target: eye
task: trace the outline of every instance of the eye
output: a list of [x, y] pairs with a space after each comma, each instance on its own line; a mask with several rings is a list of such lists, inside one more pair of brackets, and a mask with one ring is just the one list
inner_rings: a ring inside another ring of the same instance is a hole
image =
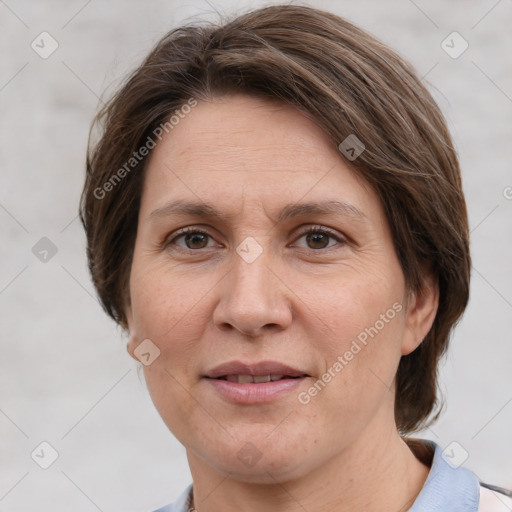
[[[208, 233], [197, 228], [191, 227], [189, 228], [184, 228], [177, 231], [175, 237], [165, 242], [165, 246], [173, 244], [185, 249], [194, 250], [203, 249], [207, 247], [208, 238], [211, 238]], [[185, 246], [177, 243], [176, 244], [177, 240], [184, 238]]]
[[[183, 249], [195, 251], [213, 246], [208, 246], [208, 241], [212, 238], [210, 234], [200, 229], [193, 227], [179, 229], [175, 234], [175, 236], [164, 243], [165, 247], [171, 245], [175, 245]], [[305, 238], [307, 246], [306, 249], [320, 250], [332, 247], [335, 243], [329, 245], [329, 241], [337, 242], [343, 245], [347, 242], [334, 232], [329, 229], [322, 226], [314, 226], [304, 231], [299, 235], [299, 239]], [[182, 238], [185, 245], [176, 242]]]
[[346, 242], [334, 232], [327, 228], [320, 226], [314, 226], [304, 231], [300, 234], [299, 239], [305, 237], [306, 242], [309, 246], [308, 249], [320, 250], [332, 247], [332, 246], [336, 244], [329, 245], [329, 239], [335, 239], [333, 240], [344, 245]]

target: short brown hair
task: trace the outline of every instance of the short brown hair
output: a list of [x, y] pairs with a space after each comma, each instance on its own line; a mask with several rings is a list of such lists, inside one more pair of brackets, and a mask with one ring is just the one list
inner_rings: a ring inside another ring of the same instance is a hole
[[[446, 350], [451, 330], [462, 314], [468, 301], [470, 272], [469, 238], [467, 216], [457, 156], [444, 119], [437, 105], [411, 66], [392, 50], [361, 29], [333, 14], [304, 6], [278, 5], [253, 11], [221, 24], [188, 25], [171, 31], [160, 40], [148, 56], [98, 114], [93, 125], [100, 128], [101, 137], [94, 145], [90, 136], [85, 184], [81, 199], [80, 216], [87, 235], [87, 253], [93, 281], [105, 310], [118, 324], [127, 329], [125, 308], [129, 301], [129, 282], [146, 158], [136, 161], [132, 172], [125, 164], [156, 129], [189, 99], [206, 100], [214, 96], [238, 92], [281, 101], [297, 108], [321, 126], [337, 146], [351, 134], [363, 142], [365, 149], [357, 159], [348, 163], [379, 195], [388, 219], [395, 247], [409, 292], [422, 290], [422, 273], [427, 265], [439, 287], [439, 307], [431, 330], [415, 352], [401, 358], [396, 379], [395, 417], [398, 429], [405, 434], [426, 425], [433, 412], [439, 415], [437, 392], [438, 361]], [[116, 170], [123, 179], [112, 182]]]

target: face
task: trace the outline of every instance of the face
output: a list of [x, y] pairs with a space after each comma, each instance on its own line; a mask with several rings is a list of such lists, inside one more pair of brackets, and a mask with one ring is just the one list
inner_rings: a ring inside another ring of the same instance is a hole
[[[377, 442], [393, 428], [394, 379], [401, 355], [412, 352], [425, 336], [435, 316], [435, 299], [408, 294], [381, 203], [375, 192], [350, 169], [336, 148], [316, 124], [292, 107], [242, 95], [222, 97], [199, 103], [155, 146], [146, 170], [130, 282], [131, 304], [127, 311], [130, 333], [129, 352], [137, 358], [139, 344], [146, 339], [144, 362], [144, 374], [151, 397], [166, 425], [186, 448], [190, 463], [249, 482], [266, 482], [270, 479], [300, 477], [364, 442]], [[204, 377], [219, 365], [234, 361], [249, 365], [268, 360], [286, 365], [306, 377], [284, 378], [274, 383], [236, 383]], [[201, 208], [184, 207], [185, 203], [200, 203]]]

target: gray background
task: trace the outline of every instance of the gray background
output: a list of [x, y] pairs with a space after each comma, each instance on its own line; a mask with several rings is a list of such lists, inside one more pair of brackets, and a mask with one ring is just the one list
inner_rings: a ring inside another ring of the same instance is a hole
[[[173, 500], [191, 480], [183, 447], [169, 433], [155, 410], [133, 360], [128, 356], [120, 330], [104, 315], [97, 302], [86, 268], [84, 235], [76, 213], [83, 179], [85, 148], [90, 122], [107, 87], [111, 92], [125, 73], [139, 63], [159, 37], [186, 18], [216, 19], [213, 8], [205, 1], [165, 2], [78, 0], [69, 2], [0, 0], [0, 30], [2, 57], [0, 64], [1, 173], [0, 218], [2, 232], [0, 285], [1, 331], [0, 461], [0, 511], [78, 511], [151, 510]], [[428, 82], [446, 116], [460, 155], [472, 233], [473, 274], [470, 306], [454, 337], [450, 352], [442, 367], [441, 386], [448, 401], [442, 419], [422, 435], [446, 446], [456, 440], [455, 457], [470, 456], [464, 463], [486, 481], [512, 488], [512, 335], [512, 199], [511, 146], [512, 136], [511, 1], [347, 1], [313, 1], [308, 4], [335, 12], [364, 27], [406, 56]], [[59, 458], [45, 471], [29, 455], [44, 440], [58, 450]], [[452, 59], [440, 46], [451, 31], [458, 31], [470, 45], [458, 59]], [[42, 31], [48, 31], [60, 46], [48, 59], [42, 59], [30, 45]], [[31, 249], [43, 237], [48, 237], [59, 251], [43, 263]], [[234, 12], [235, 1], [213, 0], [211, 5], [226, 15]], [[257, 2], [238, 2], [237, 12], [264, 4]]]

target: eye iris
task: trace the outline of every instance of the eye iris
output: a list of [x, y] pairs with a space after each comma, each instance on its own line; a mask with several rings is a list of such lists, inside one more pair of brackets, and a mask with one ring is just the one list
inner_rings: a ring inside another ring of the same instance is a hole
[[[192, 249], [203, 248], [207, 245], [204, 243], [201, 245], [202, 242], [206, 242], [207, 236], [207, 235], [199, 233], [193, 233], [191, 234], [186, 234], [185, 237], [185, 244], [186, 242], [188, 248]], [[190, 247], [189, 244], [192, 240], [192, 244], [199, 243], [200, 247]]]
[[[314, 246], [316, 243], [320, 243], [321, 247], [315, 246], [312, 248], [325, 248], [328, 244], [328, 235], [327, 235], [323, 233], [311, 233], [307, 235], [307, 237], [308, 244], [312, 243]], [[322, 237], [326, 243], [322, 243]]]

